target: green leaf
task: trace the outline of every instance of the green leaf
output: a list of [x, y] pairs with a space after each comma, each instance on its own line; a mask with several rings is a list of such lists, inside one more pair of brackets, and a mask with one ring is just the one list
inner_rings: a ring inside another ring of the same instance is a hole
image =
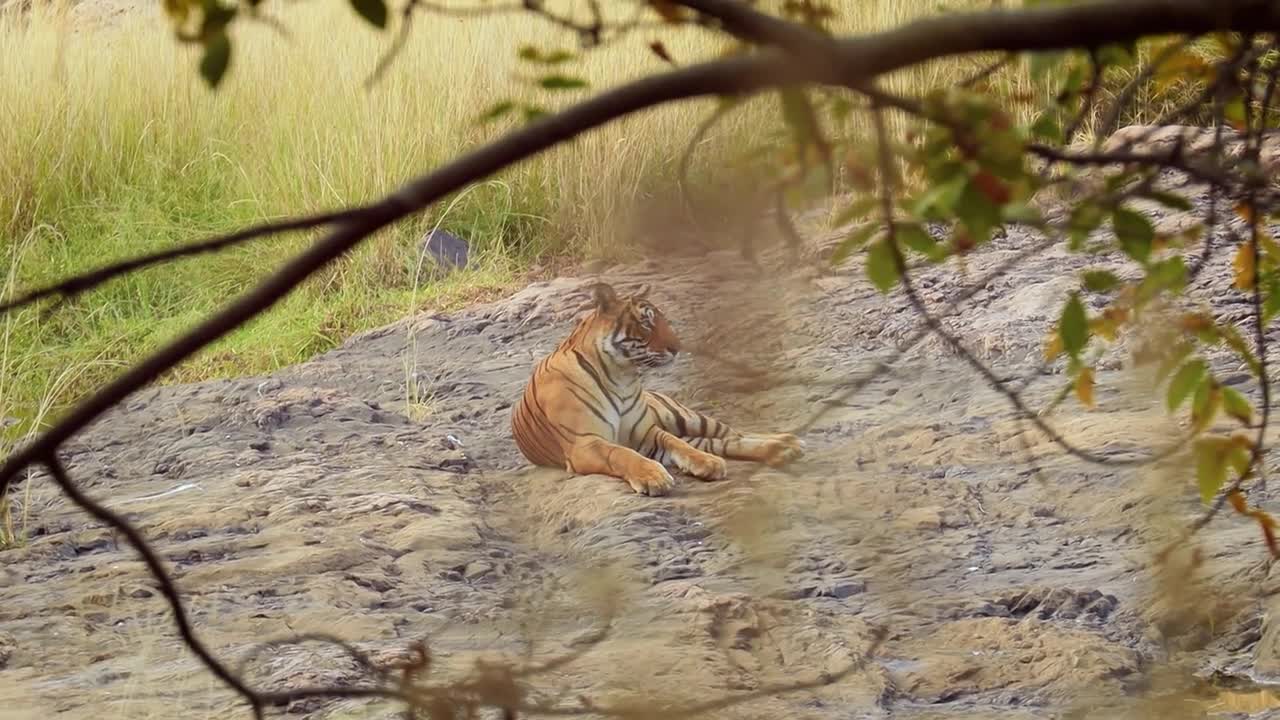
[[1035, 208], [1025, 203], [1018, 203], [1016, 202], [1005, 205], [1001, 208], [1001, 221], [1007, 223], [1018, 223], [1030, 225], [1041, 225], [1043, 222], [1043, 216], [1041, 212]]
[[907, 247], [920, 253], [933, 262], [938, 262], [946, 258], [946, 249], [931, 236], [919, 223], [904, 223], [896, 226], [897, 239]]
[[900, 275], [892, 248], [887, 237], [885, 237], [872, 244], [868, 251], [866, 261], [866, 273], [871, 282], [882, 294], [887, 292], [899, 281]]
[[1192, 404], [1192, 419], [1197, 430], [1203, 430], [1212, 422], [1222, 404], [1222, 398], [1217, 382], [1210, 378], [1206, 381], [1201, 383], [1194, 393]]
[[1070, 298], [1065, 305], [1059, 321], [1059, 332], [1062, 342], [1062, 347], [1072, 358], [1076, 358], [1088, 342], [1089, 331], [1086, 311], [1077, 293], [1073, 292]]
[[1187, 271], [1184, 261], [1180, 255], [1174, 255], [1149, 267], [1147, 274], [1139, 286], [1137, 294], [1137, 302], [1139, 307], [1165, 290], [1178, 292], [1185, 286]]
[[1028, 53], [1028, 67], [1030, 75], [1033, 80], [1043, 79], [1049, 72], [1059, 68], [1066, 57], [1066, 53], [1061, 51], [1049, 51]]
[[203, 17], [200, 29], [199, 36], [206, 41], [223, 32], [237, 14], [238, 8], [225, 6], [216, 0], [206, 0], [202, 3]]
[[525, 105], [521, 107], [522, 114], [526, 123], [535, 121], [549, 114], [545, 109], [538, 106], [529, 105]]
[[1170, 381], [1166, 395], [1166, 403], [1169, 411], [1174, 412], [1196, 390], [1204, 380], [1207, 368], [1206, 363], [1202, 360], [1197, 358], [1186, 363], [1180, 368]]
[[913, 209], [916, 215], [923, 218], [933, 220], [940, 220], [949, 216], [965, 189], [968, 182], [967, 176], [963, 174], [956, 174], [944, 182], [935, 185], [919, 198]]
[[1055, 115], [1048, 112], [1043, 112], [1032, 125], [1030, 130], [1033, 136], [1053, 143], [1057, 143], [1062, 141], [1064, 131], [1061, 124]]
[[383, 29], [387, 26], [388, 12], [385, 0], [351, 0], [352, 6], [358, 14], [376, 28]]
[[818, 142], [816, 134], [816, 120], [813, 108], [808, 97], [803, 90], [795, 88], [785, 88], [779, 91], [784, 120], [792, 132], [798, 146], [803, 147]]
[[838, 96], [831, 101], [829, 111], [838, 124], [843, 124], [852, 113], [855, 108], [854, 103], [847, 98]]
[[1115, 43], [1104, 45], [1097, 50], [1099, 62], [1105, 67], [1125, 67], [1134, 63], [1137, 56], [1136, 44], [1130, 43], [1122, 44]]
[[1244, 100], [1243, 96], [1239, 95], [1226, 103], [1223, 108], [1224, 119], [1239, 129], [1245, 125], [1246, 121], [1246, 116]]
[[984, 243], [989, 239], [992, 231], [1000, 222], [1000, 208], [987, 197], [975, 183], [967, 182], [956, 204], [956, 214], [968, 230], [970, 237], [975, 245]]
[[1235, 443], [1231, 443], [1226, 451], [1225, 458], [1227, 467], [1234, 470], [1238, 477], [1244, 477], [1249, 470], [1252, 463], [1252, 455], [1251, 451]]
[[1224, 386], [1222, 390], [1223, 407], [1226, 413], [1246, 425], [1251, 424], [1253, 417], [1253, 409], [1251, 404], [1243, 394], [1233, 388]]
[[1220, 442], [1210, 442], [1206, 440], [1197, 442], [1193, 451], [1195, 459], [1197, 481], [1202, 501], [1208, 506], [1226, 482], [1227, 466]]
[[521, 59], [530, 62], [545, 65], [557, 65], [576, 58], [574, 53], [564, 50], [555, 50], [544, 53], [535, 46], [531, 45], [524, 45], [519, 48], [516, 55]]
[[1266, 281], [1266, 296], [1264, 300], [1263, 315], [1263, 321], [1264, 325], [1269, 325], [1270, 321], [1280, 312], [1280, 277], [1272, 276]]
[[1092, 292], [1106, 292], [1111, 290], [1120, 284], [1120, 279], [1112, 272], [1105, 270], [1086, 270], [1082, 276], [1083, 284], [1086, 289]]
[[861, 198], [853, 202], [838, 215], [833, 222], [833, 227], [841, 227], [847, 224], [851, 221], [865, 218], [871, 211], [875, 209], [880, 202], [879, 198], [872, 196]]
[[205, 44], [204, 53], [199, 64], [199, 72], [210, 88], [216, 89], [219, 85], [229, 67], [231, 52], [230, 40], [225, 33], [218, 33], [210, 38]]
[[1059, 95], [1062, 97], [1070, 98], [1083, 90], [1085, 85], [1088, 80], [1088, 72], [1083, 64], [1073, 64], [1067, 68], [1066, 78], [1063, 83]]
[[505, 100], [497, 103], [492, 106], [480, 116], [479, 121], [483, 123], [496, 120], [509, 114], [516, 109], [516, 102]]
[[1070, 250], [1075, 251], [1080, 249], [1089, 236], [1102, 222], [1105, 218], [1104, 210], [1096, 203], [1084, 201], [1073, 209], [1068, 222], [1068, 229], [1070, 233]]
[[1166, 207], [1181, 211], [1189, 211], [1193, 209], [1192, 203], [1186, 198], [1178, 194], [1155, 190], [1151, 190], [1146, 192], [1146, 196]]
[[577, 89], [586, 87], [590, 84], [584, 79], [557, 74], [545, 76], [539, 79], [538, 85], [544, 89], [551, 90], [556, 90]]
[[850, 256], [855, 249], [859, 249], [879, 228], [879, 224], [875, 222], [866, 222], [855, 229], [835, 247], [829, 261], [832, 266], [837, 266]]
[[1156, 383], [1162, 383], [1190, 354], [1194, 348], [1191, 344], [1185, 341], [1179, 340], [1177, 343], [1165, 357], [1156, 371]]
[[1150, 221], [1143, 214], [1124, 208], [1116, 208], [1112, 214], [1112, 224], [1117, 238], [1122, 248], [1127, 255], [1140, 263], [1145, 264], [1150, 255], [1155, 233]]
[[1262, 373], [1261, 365], [1253, 350], [1252, 344], [1246, 341], [1237, 328], [1227, 325], [1218, 328], [1216, 334], [1229, 347], [1239, 355], [1256, 377], [1261, 377]]

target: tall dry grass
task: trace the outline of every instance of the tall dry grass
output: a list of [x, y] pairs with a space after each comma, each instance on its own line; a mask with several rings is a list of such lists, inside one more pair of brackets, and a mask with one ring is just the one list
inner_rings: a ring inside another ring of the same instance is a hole
[[[501, 125], [479, 126], [474, 120], [498, 99], [514, 96], [554, 108], [580, 97], [582, 92], [536, 93], [518, 79], [533, 72], [515, 58], [517, 45], [574, 48], [572, 35], [519, 13], [485, 18], [421, 17], [406, 48], [377, 85], [367, 92], [362, 85], [391, 38], [368, 27], [340, 0], [305, 5], [265, 3], [289, 29], [288, 40], [262, 25], [239, 24], [231, 70], [217, 94], [207, 90], [196, 73], [196, 50], [176, 44], [152, 1], [83, 0], [74, 13], [62, 5], [39, 4], [30, 13], [0, 15], [0, 274], [12, 289], [42, 284], [101, 263], [232, 229], [254, 221], [372, 199], [503, 131]], [[614, 254], [627, 245], [625, 218], [653, 192], [666, 191], [683, 148], [712, 101], [675, 104], [626, 119], [500, 174], [447, 205], [381, 234], [272, 310], [184, 365], [168, 381], [264, 372], [328, 349], [350, 334], [426, 306], [446, 305], [511, 286], [523, 269], [549, 255]], [[0, 415], [19, 419], [0, 430], [9, 442], [55, 416], [62, 408], [277, 266], [308, 237], [291, 237], [162, 267], [113, 282], [48, 319], [31, 310], [4, 317], [0, 365]], [[570, 71], [587, 76], [596, 88], [615, 85], [664, 67], [646, 46], [658, 36], [682, 64], [708, 57], [724, 48], [724, 38], [692, 30], [640, 33], [592, 54]], [[709, 177], [726, 170], [722, 158], [761, 132], [778, 127], [777, 107], [766, 97], [732, 114], [699, 148], [697, 172]], [[447, 280], [417, 287], [415, 245], [423, 230], [438, 224], [473, 243], [472, 268]], [[860, 32], [886, 28], [936, 10], [935, 4], [870, 0], [843, 0], [842, 30]], [[888, 78], [891, 87], [904, 92], [950, 82], [975, 64], [941, 63]], [[605, 6], [615, 17], [631, 12], [632, 3], [615, 0]], [[102, 8], [127, 7], [141, 5], [102, 22]]]

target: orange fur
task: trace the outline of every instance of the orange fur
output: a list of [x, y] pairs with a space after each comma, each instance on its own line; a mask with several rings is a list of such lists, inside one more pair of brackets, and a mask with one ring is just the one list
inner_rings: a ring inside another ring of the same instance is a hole
[[625, 480], [638, 494], [659, 495], [669, 492], [675, 482], [666, 468], [672, 467], [705, 481], [724, 478], [727, 458], [781, 465], [802, 455], [804, 443], [792, 434], [743, 434], [660, 393], [643, 389], [639, 376], [644, 367], [661, 367], [674, 361], [681, 343], [662, 312], [646, 299], [647, 289], [622, 300], [607, 283], [594, 287], [595, 306], [553, 352], [538, 362], [511, 417], [513, 436], [522, 454], [535, 465], [564, 468], [576, 474], [604, 474]]

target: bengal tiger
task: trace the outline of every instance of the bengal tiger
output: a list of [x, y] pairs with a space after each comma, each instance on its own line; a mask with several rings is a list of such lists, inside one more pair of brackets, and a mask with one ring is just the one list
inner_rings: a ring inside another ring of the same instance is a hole
[[512, 434], [521, 453], [534, 465], [563, 468], [574, 474], [602, 474], [625, 480], [636, 493], [652, 496], [665, 495], [675, 483], [666, 467], [672, 467], [705, 481], [724, 479], [726, 473], [725, 457], [779, 466], [802, 456], [805, 443], [792, 434], [743, 434], [724, 423], [693, 410], [664, 394], [642, 388], [641, 370], [670, 365], [680, 352], [680, 341], [660, 309], [647, 300], [648, 286], [624, 299], [609, 285], [601, 282], [592, 287], [594, 306], [557, 348], [537, 363], [511, 416]]

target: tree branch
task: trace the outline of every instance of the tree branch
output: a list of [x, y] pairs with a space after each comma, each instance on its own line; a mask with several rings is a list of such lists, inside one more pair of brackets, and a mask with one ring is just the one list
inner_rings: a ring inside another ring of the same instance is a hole
[[[918, 21], [890, 31], [833, 41], [820, 55], [823, 62], [801, 62], [777, 50], [700, 64], [649, 77], [601, 94], [559, 114], [536, 121], [413, 182], [378, 203], [366, 207], [359, 217], [344, 217], [335, 231], [260, 284], [81, 403], [63, 420], [0, 465], [0, 495], [21, 469], [37, 461], [122, 399], [279, 300], [312, 274], [380, 229], [479, 179], [593, 128], [642, 109], [669, 102], [707, 95], [751, 92], [770, 87], [815, 82], [859, 87], [877, 75], [933, 59], [978, 52], [1044, 50], [1118, 42], [1147, 35], [1232, 30], [1280, 30], [1280, 4], [1259, 0], [1136, 0], [1119, 5], [1103, 2], [1040, 9], [996, 10], [951, 15]], [[688, 0], [710, 11], [741, 13], [742, 6], [727, 0]]]

